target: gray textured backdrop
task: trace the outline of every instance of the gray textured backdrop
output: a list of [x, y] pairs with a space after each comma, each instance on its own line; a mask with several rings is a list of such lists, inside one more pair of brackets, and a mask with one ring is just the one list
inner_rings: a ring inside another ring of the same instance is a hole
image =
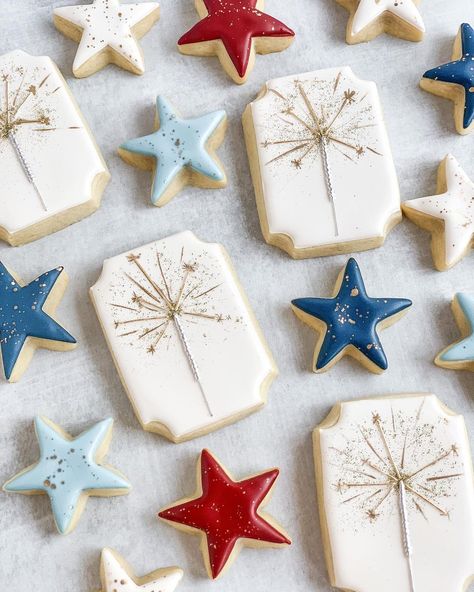
[[[162, 0], [162, 19], [142, 41], [148, 71], [140, 78], [111, 67], [85, 80], [75, 80], [70, 73], [76, 45], [59, 34], [52, 25], [52, 7], [74, 1], [0, 0], [0, 53], [16, 48], [52, 57], [66, 76], [113, 174], [99, 211], [80, 223], [34, 243], [17, 249], [1, 244], [0, 257], [27, 281], [53, 266], [64, 265], [72, 280], [57, 314], [63, 323], [81, 343], [73, 353], [38, 352], [19, 385], [0, 384], [0, 482], [35, 460], [38, 452], [32, 426], [33, 415], [43, 413], [73, 433], [108, 415], [117, 421], [108, 460], [128, 476], [135, 487], [127, 498], [91, 498], [75, 532], [63, 538], [55, 532], [47, 497], [0, 496], [0, 587], [15, 592], [34, 589], [40, 592], [90, 591], [99, 586], [99, 551], [105, 544], [119, 550], [141, 574], [160, 566], [177, 564], [185, 570], [181, 592], [267, 590], [290, 592], [329, 591], [317, 516], [310, 433], [337, 400], [391, 392], [434, 391], [453, 409], [465, 414], [471, 433], [474, 423], [473, 374], [437, 369], [431, 361], [439, 350], [459, 336], [448, 305], [455, 290], [474, 291], [473, 255], [445, 274], [433, 270], [428, 235], [407, 221], [396, 227], [383, 248], [357, 256], [371, 294], [408, 297], [415, 302], [407, 317], [381, 335], [391, 366], [383, 376], [372, 375], [348, 359], [319, 377], [308, 371], [315, 335], [292, 315], [288, 303], [294, 296], [329, 295], [345, 256], [295, 262], [262, 241], [239, 117], [266, 79], [331, 66], [350, 65], [358, 76], [378, 82], [404, 200], [435, 192], [437, 163], [451, 150], [474, 179], [474, 139], [455, 134], [452, 104], [418, 89], [421, 72], [448, 60], [460, 22], [474, 19], [473, 0], [429, 0], [421, 6], [428, 32], [424, 42], [417, 44], [382, 36], [367, 45], [345, 45], [346, 12], [333, 0], [267, 0], [267, 10], [296, 29], [296, 42], [285, 53], [259, 57], [249, 83], [239, 88], [222, 71], [216, 59], [181, 56], [175, 48], [176, 39], [197, 20], [192, 0]], [[119, 381], [86, 291], [98, 276], [104, 258], [186, 228], [206, 240], [222, 242], [230, 252], [281, 371], [264, 410], [239, 423], [198, 440], [177, 446], [141, 430]], [[155, 513], [161, 506], [193, 491], [196, 456], [205, 445], [215, 452], [238, 477], [276, 465], [283, 470], [268, 510], [289, 530], [295, 544], [284, 550], [245, 550], [220, 582], [207, 581], [196, 537], [187, 536], [156, 520]], [[151, 131], [155, 94], [164, 93], [186, 116], [225, 107], [231, 123], [220, 153], [230, 179], [227, 189], [216, 191], [186, 189], [162, 210], [149, 205], [150, 176], [124, 164], [115, 154], [119, 142]]]

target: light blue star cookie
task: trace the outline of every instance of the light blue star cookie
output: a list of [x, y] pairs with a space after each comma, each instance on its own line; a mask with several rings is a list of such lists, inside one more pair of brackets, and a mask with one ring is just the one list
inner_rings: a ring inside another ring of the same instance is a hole
[[452, 302], [452, 308], [455, 319], [461, 332], [462, 338], [439, 353], [435, 360], [435, 364], [441, 367], [451, 369], [462, 369], [474, 371], [474, 296], [464, 293], [457, 293]]
[[127, 141], [118, 148], [119, 155], [128, 163], [139, 168], [153, 171], [153, 183], [151, 199], [154, 205], [162, 206], [169, 202], [185, 185], [193, 185], [208, 188], [218, 188], [226, 185], [226, 175], [214, 151], [223, 140], [226, 124], [226, 111], [217, 111], [196, 118], [186, 119], [180, 118], [168, 102], [162, 96], [158, 96], [156, 104], [158, 129], [149, 135]]
[[35, 420], [35, 428], [40, 450], [40, 458], [37, 463], [23, 470], [4, 485], [4, 491], [25, 494], [37, 493], [48, 494], [56, 526], [61, 534], [67, 534], [73, 530], [84, 508], [88, 496], [110, 496], [128, 494], [131, 485], [117, 470], [101, 464], [110, 443], [113, 419], [106, 419], [94, 425], [74, 439], [58, 426], [46, 418], [38, 416]]

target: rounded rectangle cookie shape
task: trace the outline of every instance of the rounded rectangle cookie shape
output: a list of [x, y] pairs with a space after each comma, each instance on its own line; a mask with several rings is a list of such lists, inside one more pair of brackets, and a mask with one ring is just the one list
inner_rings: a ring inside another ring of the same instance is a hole
[[2, 189], [0, 193], [0, 238], [15, 246], [34, 240], [63, 228], [90, 214], [98, 208], [102, 193], [110, 178], [110, 174], [87, 125], [64, 79], [53, 61], [48, 57], [34, 57], [22, 51], [14, 51], [0, 57], [0, 93], [2, 100], [0, 107], [0, 175], [2, 182]]
[[143, 428], [161, 434], [175, 442], [186, 440], [221, 427], [257, 410], [265, 403], [267, 390], [278, 372], [226, 252], [221, 245], [204, 243], [187, 231], [136, 249], [105, 261], [101, 277], [91, 289], [91, 296], [113, 357], [125, 388]]
[[356, 79], [349, 66], [318, 71], [268, 81], [256, 100], [248, 105], [244, 113], [243, 122], [250, 164], [262, 230], [266, 242], [279, 247], [295, 258], [313, 257], [368, 249], [380, 246], [391, 228], [401, 220], [399, 188], [376, 86], [373, 82]]
[[435, 395], [409, 394], [374, 398], [338, 403], [314, 432], [314, 450], [320, 517], [327, 563], [331, 584], [340, 589], [362, 592], [461, 592], [466, 589], [473, 576], [472, 558], [474, 551], [474, 496], [472, 462], [464, 419], [446, 408]]

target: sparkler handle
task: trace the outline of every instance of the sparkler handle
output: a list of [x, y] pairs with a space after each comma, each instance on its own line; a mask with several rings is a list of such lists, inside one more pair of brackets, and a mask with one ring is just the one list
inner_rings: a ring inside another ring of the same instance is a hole
[[33, 186], [44, 210], [47, 211], [47, 207], [41, 194], [36, 184], [30, 167], [18, 143], [13, 131], [11, 131], [8, 136], [17, 156], [20, 163], [23, 169], [28, 180]]
[[332, 207], [335, 226], [335, 236], [339, 236], [339, 232], [337, 219], [337, 215], [334, 196], [334, 190], [332, 182], [332, 177], [331, 170], [329, 164], [328, 147], [327, 142], [327, 138], [323, 135], [320, 142], [322, 159], [325, 177], [329, 200]]
[[416, 592], [414, 583], [414, 579], [412, 561], [412, 557], [413, 551], [411, 541], [406, 500], [406, 487], [402, 479], [399, 483], [399, 502], [402, 532], [404, 551], [408, 561], [410, 580], [410, 592]]
[[182, 345], [195, 380], [198, 384], [209, 415], [212, 417], [213, 415], [209, 402], [205, 393], [201, 382], [199, 373], [197, 365], [194, 359], [192, 354], [187, 340], [179, 319], [175, 316], [173, 320], [175, 326]]

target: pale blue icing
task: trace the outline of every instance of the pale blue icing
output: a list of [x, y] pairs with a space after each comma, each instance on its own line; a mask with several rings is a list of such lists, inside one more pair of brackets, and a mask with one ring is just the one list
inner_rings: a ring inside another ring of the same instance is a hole
[[128, 141], [121, 145], [122, 149], [145, 156], [152, 157], [157, 160], [152, 192], [152, 201], [156, 206], [170, 184], [183, 167], [187, 166], [215, 181], [224, 181], [224, 173], [206, 150], [206, 143], [226, 116], [225, 111], [217, 111], [196, 118], [184, 119], [178, 117], [173, 109], [164, 97], [158, 95], [156, 105], [160, 123], [160, 128], [155, 132], [149, 135]]
[[77, 509], [82, 493], [86, 491], [115, 489], [130, 489], [130, 483], [118, 473], [97, 463], [95, 457], [99, 448], [106, 438], [113, 423], [113, 419], [106, 419], [94, 425], [73, 440], [66, 439], [41, 417], [36, 417], [35, 428], [40, 450], [40, 459], [36, 464], [15, 476], [4, 485], [4, 490], [10, 492], [43, 491], [49, 496], [54, 517], [59, 532], [63, 534], [68, 531]]
[[456, 293], [455, 298], [460, 307], [463, 314], [471, 330], [471, 334], [464, 339], [448, 348], [441, 354], [439, 360], [448, 362], [467, 361], [474, 361], [474, 296], [463, 293]]

